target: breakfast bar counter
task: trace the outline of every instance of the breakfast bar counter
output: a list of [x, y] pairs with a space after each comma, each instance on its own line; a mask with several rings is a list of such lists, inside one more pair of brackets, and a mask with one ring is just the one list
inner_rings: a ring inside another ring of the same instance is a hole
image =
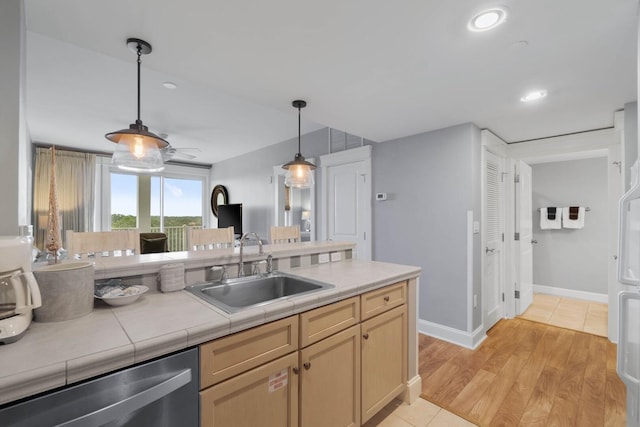
[[[229, 314], [185, 291], [161, 293], [154, 287], [135, 302], [125, 306], [113, 307], [97, 300], [92, 312], [86, 316], [61, 322], [47, 323], [33, 322], [24, 337], [17, 342], [0, 347], [0, 404], [9, 402], [123, 368], [256, 326], [331, 303], [400, 281], [408, 281], [409, 337], [410, 359], [417, 358], [416, 308], [418, 267], [370, 261], [343, 259], [338, 262], [326, 262], [295, 266], [296, 262], [281, 263], [278, 269], [301, 277], [334, 285], [334, 288], [282, 299], [275, 302]], [[96, 279], [153, 273], [169, 261], [185, 261], [185, 271], [196, 266], [219, 264], [221, 259], [212, 260], [212, 254], [189, 252], [185, 253], [144, 255], [95, 260]], [[349, 250], [354, 245], [334, 242], [311, 242], [283, 248], [278, 252], [278, 245], [266, 246], [264, 250], [277, 256], [314, 254], [324, 245], [333, 251]], [[245, 259], [262, 259], [264, 255], [248, 252]], [[231, 262], [235, 262], [232, 248], [228, 254], [221, 254]]]

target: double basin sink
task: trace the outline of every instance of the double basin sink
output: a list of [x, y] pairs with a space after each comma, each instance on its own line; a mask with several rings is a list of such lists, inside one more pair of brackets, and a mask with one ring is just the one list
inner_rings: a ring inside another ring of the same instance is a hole
[[184, 289], [196, 296], [228, 313], [235, 313], [246, 309], [269, 304], [293, 296], [297, 296], [334, 288], [334, 285], [319, 282], [280, 272], [275, 272], [265, 275], [243, 277], [235, 279], [228, 279], [216, 282], [209, 282], [188, 286]]

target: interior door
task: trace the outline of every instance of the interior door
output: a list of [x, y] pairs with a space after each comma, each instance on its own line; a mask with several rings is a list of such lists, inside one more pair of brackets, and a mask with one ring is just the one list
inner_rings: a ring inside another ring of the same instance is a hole
[[516, 284], [516, 314], [519, 315], [526, 311], [533, 299], [532, 260], [532, 246], [533, 242], [532, 225], [532, 171], [529, 165], [520, 160], [517, 164], [519, 178], [516, 183], [516, 230], [519, 234], [519, 240], [517, 241], [518, 265], [518, 272]]
[[484, 178], [483, 193], [483, 228], [482, 285], [482, 306], [483, 324], [486, 331], [490, 328], [502, 317], [502, 265], [503, 225], [503, 208], [502, 159], [485, 149], [483, 167]]
[[323, 221], [326, 225], [326, 238], [330, 240], [352, 242], [357, 245], [353, 253], [353, 258], [371, 260], [371, 175], [370, 147], [366, 146], [360, 148], [323, 156], [321, 158], [323, 178], [323, 216]]

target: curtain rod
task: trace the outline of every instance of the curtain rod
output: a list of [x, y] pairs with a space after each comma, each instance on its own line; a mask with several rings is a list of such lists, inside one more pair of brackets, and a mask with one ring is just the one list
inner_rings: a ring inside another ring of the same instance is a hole
[[[90, 150], [86, 150], [54, 144], [47, 143], [32, 143], [35, 148], [50, 148], [55, 145], [57, 149], [85, 154], [93, 154], [97, 156], [104, 157], [111, 157], [113, 153], [107, 152]], [[212, 168], [212, 164], [200, 163], [195, 163], [185, 162], [173, 160], [168, 161], [164, 162], [166, 164], [180, 166], [185, 166], [197, 168], [208, 169]]]

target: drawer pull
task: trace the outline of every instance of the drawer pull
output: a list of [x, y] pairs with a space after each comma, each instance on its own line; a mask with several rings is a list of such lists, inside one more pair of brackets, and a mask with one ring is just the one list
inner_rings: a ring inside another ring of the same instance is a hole
[[389, 302], [390, 301], [390, 297], [389, 296], [385, 296], [384, 299], [385, 302]]
[[364, 333], [366, 334], [363, 334], [363, 337], [366, 341], [369, 337], [369, 334], [368, 333]]
[[310, 362], [305, 362], [303, 365], [306, 370], [309, 370], [311, 366]]
[[298, 375], [299, 373], [299, 368], [295, 367], [293, 367], [292, 370], [295, 375]]

